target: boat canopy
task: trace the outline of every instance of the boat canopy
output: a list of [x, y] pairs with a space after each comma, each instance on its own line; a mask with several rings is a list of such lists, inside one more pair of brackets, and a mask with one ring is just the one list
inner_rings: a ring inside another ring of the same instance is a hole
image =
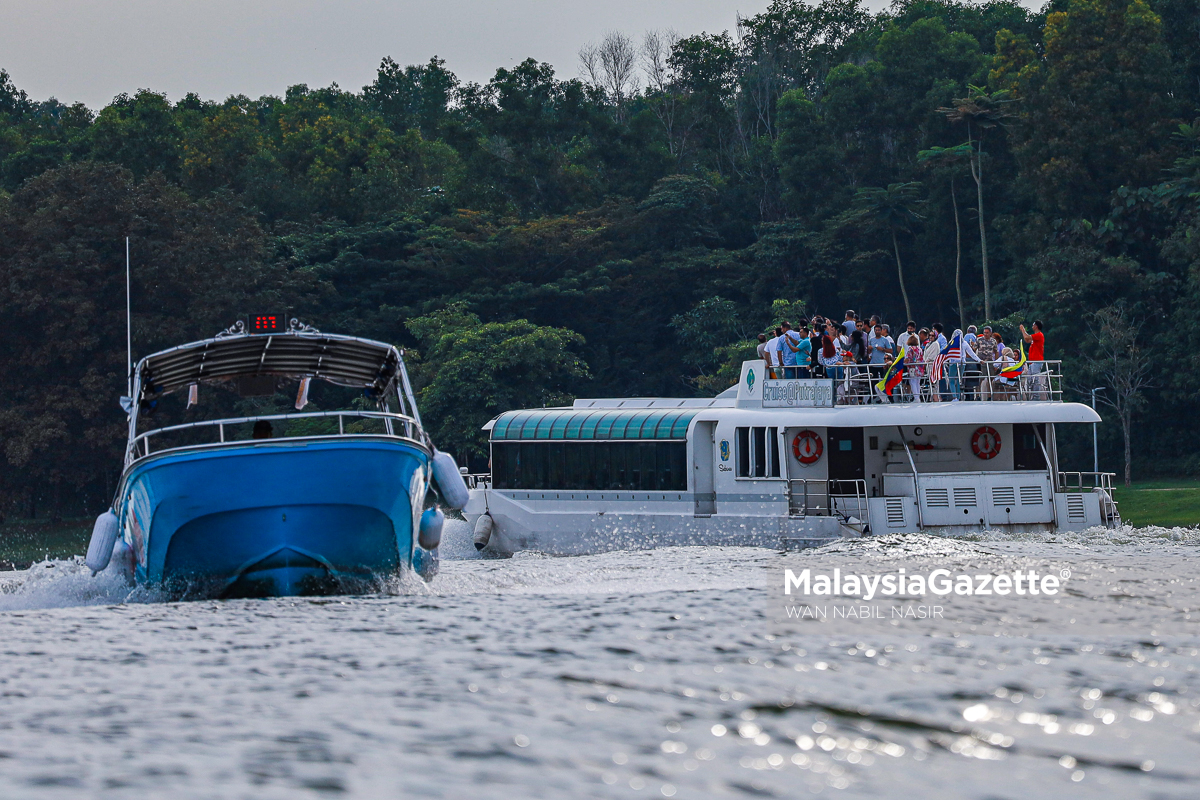
[[690, 421], [699, 413], [700, 409], [566, 409], [561, 408], [513, 411], [502, 414], [491, 426], [491, 440], [627, 440], [631, 439], [652, 440], [685, 440]]
[[395, 380], [400, 369], [400, 355], [392, 345], [353, 337], [298, 331], [267, 335], [233, 334], [180, 346], [148, 356], [138, 363], [137, 373], [142, 395], [171, 393], [193, 384], [220, 381], [247, 376], [271, 376], [291, 378], [318, 378], [340, 386], [372, 389], [379, 395]]

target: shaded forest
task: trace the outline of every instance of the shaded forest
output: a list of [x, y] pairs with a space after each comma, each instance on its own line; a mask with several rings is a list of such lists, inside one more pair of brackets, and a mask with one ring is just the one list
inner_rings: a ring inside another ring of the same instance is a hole
[[[102, 110], [31, 98], [0, 71], [0, 512], [20, 516], [96, 511], [111, 499], [124, 441], [124, 236], [131, 236], [134, 356], [214, 334], [250, 312], [283, 310], [323, 330], [378, 338], [409, 347], [430, 431], [442, 448], [476, 461], [484, 451], [479, 425], [504, 409], [562, 402], [571, 396], [711, 395], [766, 325], [786, 317], [854, 309], [892, 323], [998, 324], [1010, 337], [1019, 323], [1045, 320], [1048, 358], [1063, 358], [1074, 399], [1106, 385], [1101, 467], [1121, 472], [1123, 421], [1130, 434], [1135, 475], [1196, 474], [1200, 463], [1191, 439], [1200, 393], [1200, 14], [1194, 0], [1054, 0], [1037, 14], [1009, 1], [910, 0], [873, 15], [855, 0], [780, 0], [727, 31], [680, 38], [668, 31], [605, 34], [582, 46], [577, 80], [531, 58], [480, 84], [460, 81], [441, 59], [407, 67], [385, 57], [373, 82], [359, 90], [291, 86], [283, 96], [171, 99], [148, 88], [118, 96]], [[1059, 434], [1067, 468], [1091, 469], [1090, 429]]]

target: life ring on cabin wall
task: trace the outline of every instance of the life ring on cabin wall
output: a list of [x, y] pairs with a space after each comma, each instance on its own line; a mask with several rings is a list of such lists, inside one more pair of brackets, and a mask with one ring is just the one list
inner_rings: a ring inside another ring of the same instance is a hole
[[984, 460], [989, 460], [997, 456], [1001, 452], [1002, 442], [1000, 435], [993, 427], [984, 426], [977, 429], [972, 436], [971, 443], [972, 450], [975, 456]]
[[795, 458], [803, 465], [811, 465], [820, 459], [823, 451], [823, 443], [821, 437], [815, 432], [811, 430], [803, 430], [795, 436], [792, 443], [792, 448]]

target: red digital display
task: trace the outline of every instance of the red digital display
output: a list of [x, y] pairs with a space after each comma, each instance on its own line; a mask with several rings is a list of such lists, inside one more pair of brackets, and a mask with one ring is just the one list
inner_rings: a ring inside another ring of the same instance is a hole
[[249, 316], [249, 332], [253, 334], [264, 333], [275, 333], [283, 331], [283, 317], [279, 315], [259, 314]]

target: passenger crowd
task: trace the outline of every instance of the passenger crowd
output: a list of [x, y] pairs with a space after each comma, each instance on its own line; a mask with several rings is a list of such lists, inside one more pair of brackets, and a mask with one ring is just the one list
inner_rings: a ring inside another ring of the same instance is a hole
[[[1001, 333], [990, 326], [969, 326], [965, 332], [956, 328], [948, 337], [941, 322], [920, 328], [912, 320], [896, 335], [875, 315], [865, 322], [851, 309], [841, 322], [819, 316], [800, 320], [794, 327], [787, 321], [765, 334], [759, 334], [758, 356], [767, 363], [769, 375], [776, 378], [829, 378], [835, 382], [839, 404], [876, 401], [941, 402], [976, 400], [1048, 399], [1049, 386], [1044, 371], [1044, 334], [1041, 320], [1032, 322], [1032, 332], [1020, 325], [1020, 342], [1005, 342]], [[874, 385], [888, 375], [903, 347], [903, 375], [900, 384], [887, 393]], [[1020, 375], [1008, 375], [1021, 366], [1022, 348], [1026, 357]]]

